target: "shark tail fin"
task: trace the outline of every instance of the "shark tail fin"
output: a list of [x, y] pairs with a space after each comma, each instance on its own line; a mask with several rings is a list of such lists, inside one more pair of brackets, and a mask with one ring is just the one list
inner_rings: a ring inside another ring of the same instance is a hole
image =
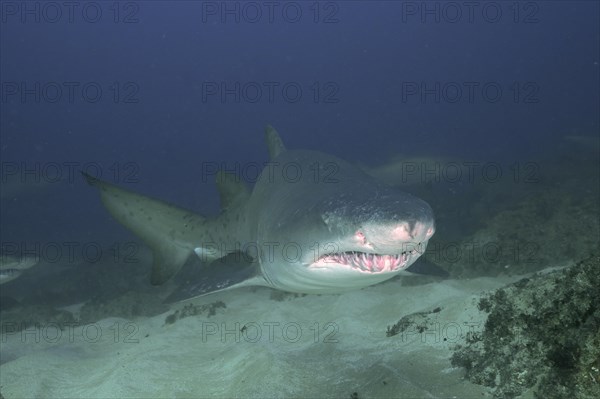
[[99, 190], [103, 204], [115, 219], [142, 239], [153, 250], [153, 264], [150, 282], [154, 285], [160, 285], [176, 274], [194, 251], [194, 243], [202, 238], [199, 235], [207, 219], [201, 216], [159, 200], [144, 196], [101, 180], [82, 172], [88, 184], [95, 187]]
[[277, 131], [270, 125], [265, 126], [265, 137], [268, 148], [269, 155], [271, 160], [278, 156], [280, 153], [285, 151], [286, 149]]

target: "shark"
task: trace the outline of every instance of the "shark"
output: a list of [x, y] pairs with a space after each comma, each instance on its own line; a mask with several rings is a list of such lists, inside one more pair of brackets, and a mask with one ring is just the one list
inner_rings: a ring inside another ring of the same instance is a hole
[[[433, 210], [425, 201], [373, 178], [356, 166], [337, 157], [316, 151], [287, 149], [276, 129], [269, 125], [265, 129], [269, 158], [251, 190], [237, 174], [221, 171], [215, 174], [222, 209], [217, 216], [207, 217], [160, 200], [143, 195], [83, 173], [87, 183], [98, 189], [104, 206], [115, 219], [130, 230], [152, 249], [153, 261], [150, 280], [153, 285], [160, 285], [171, 279], [194, 254], [213, 269], [216, 277], [213, 281], [204, 280], [189, 297], [245, 286], [264, 286], [283, 291], [305, 294], [338, 293], [359, 289], [386, 281], [403, 272], [423, 254], [435, 230]], [[219, 259], [242, 265], [228, 269]]]
[[0, 257], [0, 284], [3, 284], [13, 280], [21, 276], [24, 271], [36, 265], [39, 261], [38, 257], [30, 256], [18, 257], [5, 254], [1, 254]]

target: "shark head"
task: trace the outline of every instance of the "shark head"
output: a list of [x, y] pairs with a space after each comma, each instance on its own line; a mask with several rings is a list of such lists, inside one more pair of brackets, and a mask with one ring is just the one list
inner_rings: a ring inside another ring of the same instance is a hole
[[[265, 248], [268, 242], [275, 250], [261, 257], [261, 270], [269, 285], [289, 291], [307, 293], [329, 293], [342, 292], [368, 286], [390, 279], [413, 264], [424, 252], [435, 230], [433, 211], [427, 203], [417, 197], [381, 183], [363, 173], [344, 161], [336, 159], [335, 163], [339, 169], [338, 177], [331, 185], [315, 183], [309, 178], [295, 184], [280, 185], [283, 194], [266, 207], [268, 213], [263, 218], [263, 228], [259, 233]], [[319, 154], [306, 154], [288, 151], [282, 155], [290, 158], [280, 160], [282, 165], [289, 164], [306, 165], [304, 158], [318, 159]]]
[[319, 213], [325, 228], [321, 233], [324, 237], [329, 236], [329, 243], [321, 248], [317, 259], [311, 259], [307, 266], [312, 269], [328, 269], [333, 271], [348, 269], [363, 274], [374, 274], [391, 273], [408, 268], [425, 250], [429, 239], [435, 231], [432, 211], [428, 204], [406, 193], [399, 192], [377, 195], [371, 200], [361, 204], [342, 205], [330, 202], [331, 209]]

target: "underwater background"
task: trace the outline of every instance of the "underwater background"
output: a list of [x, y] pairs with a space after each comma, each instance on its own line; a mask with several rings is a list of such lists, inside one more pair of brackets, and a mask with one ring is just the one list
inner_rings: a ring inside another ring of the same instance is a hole
[[[277, 2], [193, 1], [105, 1], [77, 2], [1, 1], [0, 6], [0, 137], [1, 177], [0, 238], [3, 257], [36, 257], [37, 265], [0, 287], [1, 309], [0, 393], [6, 398], [35, 397], [437, 397], [515, 397], [527, 392], [552, 397], [595, 397], [600, 385], [600, 312], [597, 308], [600, 180], [600, 4], [594, 1], [447, 2], [443, 1], [307, 1]], [[224, 293], [177, 311], [161, 303], [185, 279], [194, 279], [194, 264], [165, 287], [150, 286], [151, 254], [138, 238], [113, 220], [82, 177], [80, 171], [208, 216], [219, 214], [219, 196], [213, 179], [216, 168], [238, 172], [251, 186], [268, 155], [262, 133], [268, 123], [278, 130], [287, 148], [323, 151], [355, 164], [374, 176], [426, 200], [434, 210], [437, 230], [422, 261], [435, 269], [409, 282], [397, 280], [340, 296], [298, 296], [261, 289]], [[260, 349], [196, 341], [194, 334], [215, 314], [219, 323], [246, 322], [265, 313], [280, 321], [304, 320], [303, 327], [334, 322], [343, 340], [324, 349], [308, 339], [302, 347], [260, 340]], [[112, 336], [101, 349], [88, 342], [37, 342], [19, 332], [51, 325], [100, 323], [104, 331], [115, 323], [135, 325], [136, 339], [157, 339], [144, 345], [111, 346]], [[405, 361], [414, 346], [389, 342], [409, 324], [427, 330], [440, 310], [447, 320], [477, 320], [480, 332], [423, 352], [440, 362], [431, 368], [416, 355]], [[557, 337], [532, 354], [528, 345], [494, 349], [489, 343], [511, 334], [498, 326], [511, 322], [534, 343], [542, 336]], [[527, 309], [544, 309], [549, 311], [534, 322]], [[549, 327], [533, 332], [527, 323], [538, 324], [548, 320]], [[121, 363], [140, 368], [116, 375]], [[530, 299], [531, 291], [560, 296]], [[41, 381], [35, 371], [55, 370]], [[567, 321], [557, 310], [581, 316]], [[113, 360], [130, 351], [132, 361]], [[532, 275], [543, 270], [553, 282]]]

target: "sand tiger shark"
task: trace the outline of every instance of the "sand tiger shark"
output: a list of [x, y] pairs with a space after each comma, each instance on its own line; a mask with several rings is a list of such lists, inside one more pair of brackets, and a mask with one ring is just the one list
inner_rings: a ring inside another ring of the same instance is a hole
[[[249, 272], [233, 276], [225, 274], [210, 290], [214, 291], [243, 286], [264, 286], [295, 293], [336, 293], [362, 288], [388, 280], [406, 269], [424, 252], [435, 229], [432, 208], [421, 199], [380, 182], [346, 161], [317, 151], [286, 149], [276, 130], [268, 125], [265, 132], [270, 160], [265, 166], [251, 191], [237, 175], [224, 172], [215, 173], [223, 211], [217, 216], [208, 218], [159, 200], [147, 197], [84, 174], [88, 183], [99, 189], [103, 203], [114, 218], [142, 239], [153, 250], [152, 284], [159, 285], [171, 278], [194, 253], [205, 261], [211, 262], [235, 253], [241, 253], [251, 259]], [[214, 268], [219, 269], [223, 262], [213, 262]]]
[[26, 270], [36, 265], [40, 260], [36, 257], [30, 256], [20, 257], [3, 254], [0, 257], [0, 284], [4, 284], [17, 278]]

